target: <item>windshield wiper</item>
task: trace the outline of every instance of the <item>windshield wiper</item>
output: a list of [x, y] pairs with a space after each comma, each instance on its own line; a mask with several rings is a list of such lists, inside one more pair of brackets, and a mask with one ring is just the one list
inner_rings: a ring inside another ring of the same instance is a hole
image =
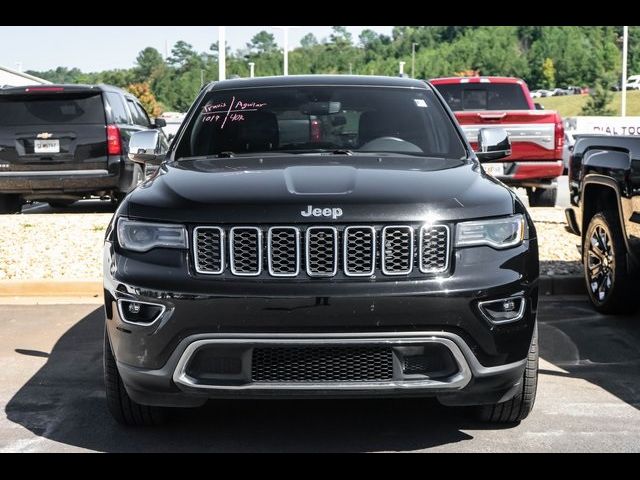
[[336, 149], [331, 152], [332, 154], [341, 155], [353, 155], [353, 151], [348, 149]]
[[217, 154], [217, 158], [230, 158], [235, 156], [234, 152], [230, 151], [224, 151]]

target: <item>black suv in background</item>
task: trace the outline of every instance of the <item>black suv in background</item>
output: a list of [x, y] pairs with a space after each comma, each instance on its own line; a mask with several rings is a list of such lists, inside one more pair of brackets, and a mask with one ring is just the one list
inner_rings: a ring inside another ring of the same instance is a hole
[[104, 369], [108, 406], [117, 420], [126, 424], [152, 424], [161, 420], [166, 407], [197, 407], [211, 398], [433, 396], [446, 405], [476, 406], [482, 420], [516, 423], [530, 414], [535, 398], [538, 363], [536, 315], [538, 298], [538, 249], [535, 228], [525, 208], [513, 191], [483, 171], [478, 159], [495, 160], [511, 154], [508, 136], [502, 128], [480, 128], [478, 154], [474, 153], [446, 103], [428, 83], [412, 79], [359, 76], [290, 76], [221, 81], [202, 89], [166, 154], [158, 144], [157, 131], [139, 132], [131, 138], [131, 158], [136, 161], [165, 160], [156, 174], [124, 198], [107, 229], [104, 251], [105, 344]]
[[158, 119], [153, 124], [144, 109], [134, 96], [118, 88], [105, 85], [38, 85], [0, 89], [0, 213], [17, 213], [25, 201], [45, 201], [56, 207], [68, 205], [81, 198], [93, 195], [119, 200], [145, 177], [142, 168], [128, 159], [128, 140], [135, 131], [164, 127], [164, 120]]

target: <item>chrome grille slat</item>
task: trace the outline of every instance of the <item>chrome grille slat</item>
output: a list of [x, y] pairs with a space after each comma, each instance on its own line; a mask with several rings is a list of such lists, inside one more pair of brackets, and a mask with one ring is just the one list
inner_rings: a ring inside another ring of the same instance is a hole
[[244, 227], [231, 227], [229, 238], [230, 267], [232, 274], [240, 276], [258, 276], [262, 271], [262, 229], [255, 227]]
[[196, 227], [193, 233], [194, 255], [195, 267], [197, 273], [212, 275], [213, 274], [220, 274], [224, 271], [225, 265], [224, 256], [225, 258], [225, 233], [223, 229], [219, 227]]
[[424, 226], [420, 229], [419, 246], [419, 268], [422, 273], [441, 273], [448, 270], [449, 262], [449, 249], [450, 235], [448, 226], [444, 225], [431, 225], [429, 226]]
[[375, 270], [376, 248], [376, 232], [374, 227], [366, 226], [350, 226], [345, 228], [343, 236], [343, 262], [345, 275], [350, 276], [372, 276]]
[[321, 226], [316, 227], [309, 227], [306, 232], [305, 251], [306, 268], [307, 274], [311, 277], [331, 277], [336, 275], [338, 264], [338, 233], [336, 227]]
[[268, 259], [268, 267], [270, 275], [278, 277], [293, 277], [299, 275], [300, 265], [300, 233], [299, 229], [295, 227], [278, 226], [269, 228], [268, 233], [267, 245]]
[[405, 275], [410, 273], [413, 269], [414, 245], [414, 234], [412, 226], [402, 225], [385, 226], [382, 231], [381, 260], [383, 274], [388, 275]]

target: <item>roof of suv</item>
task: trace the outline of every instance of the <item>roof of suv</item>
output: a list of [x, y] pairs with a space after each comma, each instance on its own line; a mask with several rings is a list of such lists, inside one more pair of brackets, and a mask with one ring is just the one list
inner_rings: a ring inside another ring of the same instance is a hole
[[216, 90], [242, 88], [270, 87], [291, 86], [317, 86], [321, 85], [336, 86], [347, 86], [352, 85], [362, 86], [385, 87], [428, 88], [427, 84], [421, 80], [402, 77], [397, 77], [354, 75], [292, 75], [288, 76], [276, 76], [232, 79], [217, 82], [213, 82], [207, 87], [207, 91]]
[[24, 86], [0, 88], [0, 95], [20, 94], [29, 93], [44, 93], [67, 92], [99, 91], [112, 92], [117, 92], [128, 95], [128, 92], [114, 86], [103, 84], [94, 85], [78, 84], [48, 84], [44, 85], [38, 84]]

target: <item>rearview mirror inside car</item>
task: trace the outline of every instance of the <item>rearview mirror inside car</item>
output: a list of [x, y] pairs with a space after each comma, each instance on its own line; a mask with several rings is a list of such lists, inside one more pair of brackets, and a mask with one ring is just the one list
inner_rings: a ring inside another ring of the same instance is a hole
[[480, 128], [478, 135], [478, 148], [476, 155], [480, 161], [487, 161], [500, 159], [511, 155], [511, 143], [507, 132], [502, 128], [495, 127], [497, 128]]
[[341, 102], [321, 101], [316, 102], [309, 102], [301, 106], [300, 110], [302, 114], [309, 115], [323, 115], [336, 114], [341, 111]]

